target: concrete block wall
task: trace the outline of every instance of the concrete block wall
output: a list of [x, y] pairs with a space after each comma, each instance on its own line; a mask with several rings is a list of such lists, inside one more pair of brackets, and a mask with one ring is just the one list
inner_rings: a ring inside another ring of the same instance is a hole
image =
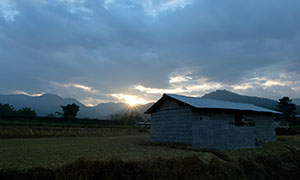
[[226, 121], [229, 123], [229, 121], [233, 122], [234, 121], [234, 117], [235, 117], [233, 113], [219, 112], [218, 113], [208, 112], [202, 111], [204, 112], [193, 112], [193, 119], [198, 121], [199, 117], [204, 117], [204, 120], [208, 120], [217, 121], [221, 120]]
[[274, 117], [271, 115], [265, 115], [261, 114], [263, 115], [252, 115], [247, 116], [250, 117], [252, 119], [255, 124], [256, 136], [258, 143], [264, 143], [274, 141], [276, 141], [276, 135], [275, 130]]
[[151, 114], [151, 142], [176, 142], [188, 144], [192, 144], [192, 117], [191, 119], [192, 112], [190, 108], [186, 107], [179, 106], [176, 102], [169, 101], [169, 102], [163, 104], [159, 110]]
[[[274, 122], [274, 118], [273, 116], [269, 114], [253, 113], [243, 113], [243, 118], [250, 120], [255, 124], [254, 129], [254, 132], [253, 131], [255, 141], [259, 142], [260, 143], [264, 143], [272, 141], [276, 141], [275, 127]], [[208, 117], [209, 120], [213, 121], [217, 120], [218, 121], [229, 121], [225, 123], [224, 122], [224, 126], [228, 126], [229, 122], [234, 122], [234, 113], [224, 113], [226, 112], [221, 113], [201, 112], [197, 112], [193, 113], [193, 119], [197, 121], [199, 116]], [[229, 125], [229, 128], [233, 126], [238, 128], [242, 130], [245, 129], [245, 131], [247, 131], [246, 128], [248, 127], [252, 130], [254, 128], [247, 126], [243, 126], [241, 127], [239, 126]], [[229, 129], [227, 130], [232, 132], [235, 130]], [[245, 132], [246, 135], [247, 133], [248, 132]], [[217, 128], [218, 130], [218, 127], [214, 127]]]
[[[218, 136], [221, 138], [219, 142], [223, 143], [222, 142], [222, 139], [227, 137], [220, 135], [226, 133], [221, 130], [225, 123], [223, 121], [219, 121], [205, 120], [194, 119], [193, 122], [193, 144], [192, 142], [193, 147], [202, 148], [215, 148], [217, 138], [215, 137]], [[216, 128], [222, 131], [219, 132], [215, 130]], [[220, 134], [216, 136], [216, 132]]]
[[228, 138], [227, 145], [225, 149], [237, 149], [250, 148], [254, 148], [256, 147], [255, 140], [255, 127], [249, 126], [244, 127], [236, 126], [230, 126], [230, 128], [228, 132]]
[[180, 105], [174, 100], [168, 98], [157, 110], [157, 111], [151, 114], [151, 141], [156, 142], [178, 142], [192, 145], [199, 148], [230, 149], [253, 148], [256, 142], [260, 142], [262, 143], [276, 140], [275, 129], [273, 122], [273, 117], [269, 115], [263, 115], [254, 113], [244, 114], [245, 118], [251, 120], [256, 126], [236, 126], [232, 124], [235, 117], [233, 112], [214, 113], [212, 112], [195, 112], [191, 110], [189, 106]]
[[[255, 148], [255, 133], [254, 135], [255, 128], [250, 126], [242, 126], [242, 127], [231, 125], [230, 124], [234, 119], [234, 114], [226, 113], [219, 114], [209, 113], [195, 113], [193, 117], [194, 117], [193, 122], [193, 147], [200, 148], [224, 149], [234, 149], [251, 148]], [[198, 117], [202, 115], [208, 117], [201, 120]]]

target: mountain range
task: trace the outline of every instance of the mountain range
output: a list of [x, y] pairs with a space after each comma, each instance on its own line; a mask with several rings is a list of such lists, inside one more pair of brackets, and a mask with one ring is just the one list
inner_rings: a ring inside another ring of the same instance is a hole
[[[112, 114], [122, 113], [126, 113], [133, 110], [138, 111], [142, 113], [146, 111], [153, 103], [142, 105], [138, 105], [133, 109], [129, 107], [126, 103], [112, 103], [114, 102], [106, 103], [101, 103], [96, 106], [92, 107], [88, 107], [81, 103], [77, 100], [72, 98], [63, 98], [57, 95], [48, 93], [40, 96], [35, 97], [24, 95], [0, 95], [0, 103], [5, 104], [7, 103], [11, 105], [16, 109], [19, 109], [25, 107], [29, 107], [37, 112], [38, 116], [46, 116], [50, 114], [55, 114], [55, 112], [62, 112], [61, 108], [60, 106], [74, 103], [80, 106], [80, 109], [78, 113], [78, 118], [83, 118], [87, 117], [90, 118], [109, 119]], [[241, 95], [225, 90], [219, 90], [206, 94], [201, 97], [222, 100], [236, 102], [244, 103], [248, 103], [263, 107], [270, 109], [276, 109], [277, 102], [274, 100], [265, 98], [248, 96]], [[292, 102], [298, 105], [296, 110], [297, 114], [300, 114], [300, 98], [292, 100]]]
[[297, 99], [293, 99], [292, 102], [297, 105], [300, 106], [300, 98], [295, 98]]
[[[253, 104], [257, 106], [264, 107], [264, 108], [276, 110], [277, 108], [277, 101], [270, 99], [259, 97], [253, 96], [249, 96], [241, 95], [225, 90], [216, 90], [216, 91], [206, 94], [203, 96], [201, 97], [205, 98], [221, 100], [236, 102], [242, 103], [246, 103]], [[292, 103], [296, 104], [296, 113], [299, 114], [300, 114], [300, 98], [296, 98], [298, 99], [292, 99]]]
[[114, 102], [106, 103], [101, 103], [96, 106], [92, 107], [88, 107], [81, 103], [77, 100], [72, 98], [63, 98], [57, 95], [48, 93], [40, 96], [35, 97], [24, 95], [0, 95], [0, 103], [5, 104], [7, 103], [11, 105], [16, 109], [19, 109], [25, 107], [29, 107], [37, 112], [38, 116], [47, 116], [50, 114], [55, 114], [55, 112], [62, 112], [61, 105], [65, 105], [74, 103], [81, 107], [77, 116], [80, 118], [86, 118], [84, 117], [93, 118], [104, 118], [109, 119], [111, 114], [124, 112], [128, 107], [128, 105], [124, 103], [112, 103]]

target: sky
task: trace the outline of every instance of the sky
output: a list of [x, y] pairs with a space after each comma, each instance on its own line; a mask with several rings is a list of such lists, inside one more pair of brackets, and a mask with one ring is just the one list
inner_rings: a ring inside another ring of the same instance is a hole
[[216, 0], [0, 0], [0, 94], [24, 94], [36, 96], [46, 93], [58, 94], [63, 97], [72, 97], [89, 106], [105, 102], [132, 102], [144, 104], [155, 101], [164, 93], [172, 93], [191, 96], [200, 96], [218, 89], [224, 89], [241, 94], [276, 99], [286, 96], [293, 98], [300, 98], [300, 0], [228, 0], [224, 1]]

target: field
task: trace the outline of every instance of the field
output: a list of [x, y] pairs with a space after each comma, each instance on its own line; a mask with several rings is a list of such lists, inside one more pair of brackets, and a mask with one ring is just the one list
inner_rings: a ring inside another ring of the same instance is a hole
[[150, 143], [149, 129], [131, 126], [112, 125], [108, 123], [104, 124], [64, 123], [34, 122], [0, 121], [0, 179], [106, 179], [203, 179], [298, 179], [300, 175], [300, 135], [278, 136], [276, 142], [269, 143], [258, 149], [226, 150], [193, 149], [192, 147], [181, 144], [167, 143]]
[[0, 126], [0, 138], [30, 138], [53, 137], [83, 137], [87, 136], [89, 137], [94, 136], [101, 137], [114, 136], [129, 135], [133, 135], [144, 134], [149, 132], [149, 129], [144, 128], [126, 127], [100, 127], [102, 128], [96, 127], [55, 127], [51, 126], [51, 127], [36, 126], [28, 127], [21, 126], [3, 127]]
[[28, 179], [37, 178], [51, 174], [48, 179], [87, 179], [94, 179], [97, 177], [107, 179], [216, 179], [297, 179], [300, 171], [300, 136], [283, 136], [279, 137], [277, 142], [266, 144], [263, 148], [257, 149], [235, 150], [228, 151], [199, 149], [192, 149], [191, 147], [180, 144], [154, 143], [150, 143], [149, 135], [142, 134], [131, 136], [95, 137], [40, 138], [12, 139], [0, 139], [0, 171], [1, 179]]
[[132, 126], [128, 126], [120, 125], [117, 123], [112, 123], [112, 121], [98, 121], [86, 122], [82, 120], [78, 122], [70, 122], [72, 123], [64, 122], [48, 122], [42, 119], [43, 120], [20, 121], [16, 120], [6, 121], [0, 120], [0, 139], [7, 138], [30, 138], [53, 137], [105, 137], [110, 136], [133, 135], [137, 135], [142, 134], [149, 133], [149, 128], [144, 128]]
[[0, 139], [0, 168], [16, 168], [21, 169], [39, 166], [50, 167], [56, 167], [76, 160], [83, 157], [92, 160], [104, 160], [106, 161], [111, 159], [134, 160], [138, 160], [157, 157], [174, 157], [192, 154], [183, 151], [183, 150], [170, 149], [166, 147], [158, 147], [160, 146], [149, 147], [145, 146], [149, 143], [149, 135], [142, 135], [140, 136], [126, 136], [104, 137], [85, 137], [63, 138], [43, 138], [21, 139]]

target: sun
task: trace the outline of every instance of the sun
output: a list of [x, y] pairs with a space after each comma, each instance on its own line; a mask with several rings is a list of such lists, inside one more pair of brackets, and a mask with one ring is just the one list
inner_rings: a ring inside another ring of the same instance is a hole
[[117, 98], [127, 104], [131, 107], [132, 107], [143, 104], [147, 104], [147, 101], [144, 99], [134, 95], [122, 94], [113, 94], [112, 96], [116, 97]]
[[133, 107], [139, 104], [139, 102], [134, 99], [130, 99], [126, 100], [126, 102], [129, 106]]
[[132, 107], [142, 104], [146, 104], [146, 101], [143, 99], [136, 97], [138, 96], [133, 96], [127, 95], [129, 96], [124, 97], [125, 102], [131, 107]]

